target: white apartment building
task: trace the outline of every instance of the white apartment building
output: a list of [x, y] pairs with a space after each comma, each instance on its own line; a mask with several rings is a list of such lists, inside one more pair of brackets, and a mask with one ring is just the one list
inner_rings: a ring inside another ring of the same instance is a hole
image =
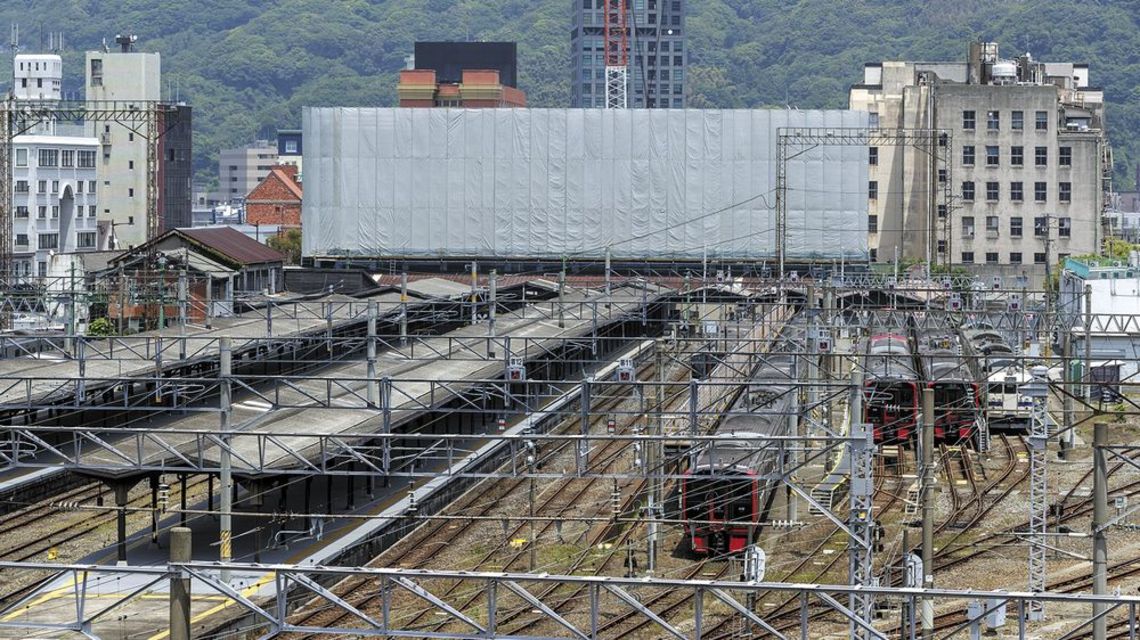
[[[29, 280], [46, 277], [52, 253], [97, 250], [99, 190], [96, 170], [99, 144], [96, 139], [85, 136], [82, 127], [46, 122], [13, 139], [12, 174], [11, 178], [13, 213], [12, 227], [14, 270]], [[61, 94], [62, 66], [58, 55], [20, 54], [13, 59], [13, 75], [16, 98], [22, 100], [58, 100]]]
[[1000, 58], [997, 43], [972, 43], [966, 62], [884, 62], [865, 65], [863, 82], [850, 87], [849, 108], [872, 113], [872, 123], [883, 129], [937, 129], [949, 132], [944, 162], [932, 163], [930, 150], [912, 144], [870, 148], [869, 244], [873, 261], [891, 262], [894, 258], [943, 261], [985, 275], [1027, 275], [1038, 281], [1047, 263], [1056, 264], [1069, 255], [1098, 252], [1103, 238], [1104, 212], [1111, 162], [1104, 117], [1103, 91], [1090, 85], [1088, 65], [1068, 63], [1040, 63], [1027, 54], [1011, 59]]

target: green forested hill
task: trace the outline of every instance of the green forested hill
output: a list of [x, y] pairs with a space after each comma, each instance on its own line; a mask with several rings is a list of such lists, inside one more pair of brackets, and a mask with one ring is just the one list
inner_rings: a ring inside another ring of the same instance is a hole
[[[170, 88], [195, 106], [196, 163], [201, 176], [214, 172], [217, 149], [269, 136], [276, 127], [299, 126], [301, 105], [393, 105], [396, 73], [417, 39], [518, 40], [521, 86], [534, 106], [561, 106], [568, 103], [569, 11], [575, 0], [95, 0], [7, 0], [0, 4], [0, 25], [20, 23], [23, 49], [32, 52], [51, 30], [65, 32], [67, 91], [82, 91], [82, 52], [123, 31], [138, 33], [140, 50], [160, 51]], [[1093, 83], [1107, 90], [1109, 127], [1116, 154], [1118, 187], [1132, 184], [1130, 168], [1140, 153], [1136, 139], [1140, 129], [1140, 0], [689, 0], [690, 89], [692, 106], [731, 107], [790, 105], [802, 108], [845, 106], [847, 86], [861, 78], [863, 62], [887, 59], [962, 59], [970, 39], [998, 40], [1008, 56], [1028, 48], [1037, 59], [1089, 62]]]

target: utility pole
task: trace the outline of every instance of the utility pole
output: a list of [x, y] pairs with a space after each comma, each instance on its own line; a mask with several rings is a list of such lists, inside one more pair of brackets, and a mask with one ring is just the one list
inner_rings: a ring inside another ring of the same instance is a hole
[[[1105, 450], [1107, 443], [1107, 423], [1097, 421], [1094, 425], [1093, 451], [1094, 471], [1094, 508], [1092, 524], [1093, 546], [1093, 594], [1098, 596], [1107, 595], [1107, 539], [1106, 524], [1108, 519], [1107, 508], [1107, 468]], [[1093, 609], [1093, 640], [1105, 640], [1106, 636], [1105, 604], [1095, 603]]]
[[497, 294], [497, 270], [491, 269], [489, 276], [488, 326], [488, 344], [487, 351], [489, 360], [496, 358], [494, 342], [496, 334], [495, 324], [496, 320]]
[[[191, 600], [191, 580], [185, 573], [180, 571], [177, 575], [172, 575], [170, 579], [169, 606], [169, 633], [170, 640], [190, 640]], [[180, 526], [171, 529], [170, 537], [169, 560], [171, 564], [186, 563], [192, 561], [192, 531], [188, 528]]]
[[[925, 589], [933, 589], [933, 536], [934, 504], [934, 467], [933, 463], [934, 433], [934, 389], [924, 388], [922, 396], [923, 406], [921, 433], [923, 471], [921, 504], [922, 522], [922, 551], [923, 569], [922, 584]], [[924, 640], [932, 640], [934, 631], [933, 599], [923, 598], [921, 604], [921, 615], [922, 631]]]
[[[220, 515], [219, 519], [220, 539], [220, 561], [224, 564], [232, 561], [232, 524], [231, 519], [232, 509], [233, 487], [230, 447], [230, 430], [232, 355], [231, 338], [222, 336], [219, 340], [220, 360], [219, 389], [220, 397], [220, 428], [222, 444], [220, 455]], [[228, 583], [232, 574], [228, 568], [223, 568], [221, 572], [221, 580]]]
[[565, 328], [564, 305], [565, 284], [566, 276], [566, 260], [565, 256], [562, 260], [562, 267], [559, 275], [558, 288], [558, 326], [560, 329]]
[[612, 293], [611, 272], [611, 249], [608, 245], [605, 250], [605, 294], [608, 299]]
[[[648, 443], [646, 452], [647, 460], [646, 468], [650, 476], [648, 484], [649, 488], [647, 504], [647, 569], [649, 576], [656, 572], [658, 539], [658, 513], [661, 496], [660, 475], [658, 467], [662, 461], [659, 450], [662, 443], [659, 439]], [[653, 435], [660, 437], [663, 433], [664, 385], [665, 356], [663, 339], [657, 338], [655, 346], [655, 353], [657, 377], [657, 385], [655, 385], [655, 416], [653, 424]]]
[[[875, 451], [872, 432], [859, 416], [852, 415], [850, 435], [853, 439], [849, 445], [850, 473], [850, 486], [848, 524], [852, 532], [848, 545], [849, 553], [849, 584], [856, 586], [871, 586], [873, 578], [873, 534], [874, 526], [873, 503], [873, 462]], [[872, 622], [872, 598], [871, 594], [851, 593], [849, 597], [849, 607], [856, 616], [868, 624]], [[849, 626], [851, 638], [870, 638], [866, 629], [852, 621]], [[852, 395], [861, 397], [862, 373], [857, 371], [852, 373], [853, 390]]]
[[377, 359], [377, 327], [378, 305], [376, 301], [372, 300], [367, 303], [367, 342], [366, 399], [369, 406], [375, 407], [377, 399], [376, 379]]
[[400, 325], [400, 343], [402, 347], [407, 344], [408, 319], [408, 275], [405, 270], [401, 275], [401, 291], [400, 300], [401, 304]]
[[[1092, 286], [1086, 283], [1084, 293], [1085, 312], [1084, 317], [1084, 365], [1082, 368], [1082, 376], [1084, 380], [1091, 382], [1091, 339], [1092, 317]], [[1089, 383], [1083, 387], [1083, 395], [1087, 403], [1091, 401], [1092, 386]]]
[[478, 319], [477, 309], [478, 309], [477, 297], [478, 281], [477, 262], [473, 261], [470, 263], [471, 285], [470, 301], [471, 303], [471, 324], [473, 325], [477, 323]]

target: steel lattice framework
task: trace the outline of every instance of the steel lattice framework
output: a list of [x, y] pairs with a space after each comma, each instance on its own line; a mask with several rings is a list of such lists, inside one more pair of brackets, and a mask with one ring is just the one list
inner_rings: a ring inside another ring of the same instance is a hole
[[17, 100], [10, 96], [0, 102], [0, 202], [0, 271], [6, 281], [12, 272], [13, 245], [12, 238], [13, 195], [11, 165], [13, 139], [41, 124], [51, 122], [66, 122], [81, 124], [97, 122], [117, 123], [147, 142], [146, 166], [147, 240], [155, 238], [162, 231], [162, 215], [158, 210], [159, 192], [159, 145], [164, 134], [179, 123], [177, 106], [157, 101], [55, 101]]
[[604, 13], [605, 81], [606, 109], [624, 109], [628, 107], [627, 93], [628, 89], [629, 36], [628, 23], [629, 9], [627, 0], [605, 0]]
[[[788, 187], [787, 164], [788, 160], [815, 147], [826, 146], [915, 146], [929, 156], [929, 213], [926, 225], [926, 261], [928, 265], [935, 263], [939, 241], [945, 242], [945, 252], [941, 253], [943, 264], [948, 264], [952, 249], [951, 244], [952, 156], [952, 135], [949, 129], [884, 129], [784, 127], [777, 130], [776, 231], [776, 248], [779, 274], [782, 278], [785, 272], [787, 236], [787, 193]], [[938, 215], [939, 207], [944, 207], [945, 215]]]

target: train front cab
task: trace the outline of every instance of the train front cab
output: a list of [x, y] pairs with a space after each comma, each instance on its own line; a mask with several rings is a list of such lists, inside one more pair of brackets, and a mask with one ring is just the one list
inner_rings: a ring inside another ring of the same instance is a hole
[[969, 442], [974, 436], [975, 422], [981, 408], [981, 399], [979, 387], [976, 383], [950, 382], [939, 383], [933, 382], [927, 385], [934, 390], [935, 417], [934, 434], [935, 442], [955, 444]]
[[690, 472], [682, 479], [681, 496], [681, 509], [686, 521], [685, 532], [690, 541], [693, 552], [702, 555], [718, 555], [741, 552], [751, 543], [760, 511], [758, 482], [754, 474], [709, 478], [707, 474]]
[[865, 383], [864, 394], [864, 422], [872, 425], [875, 444], [904, 442], [914, 436], [919, 401], [916, 384], [912, 381], [870, 381]]

